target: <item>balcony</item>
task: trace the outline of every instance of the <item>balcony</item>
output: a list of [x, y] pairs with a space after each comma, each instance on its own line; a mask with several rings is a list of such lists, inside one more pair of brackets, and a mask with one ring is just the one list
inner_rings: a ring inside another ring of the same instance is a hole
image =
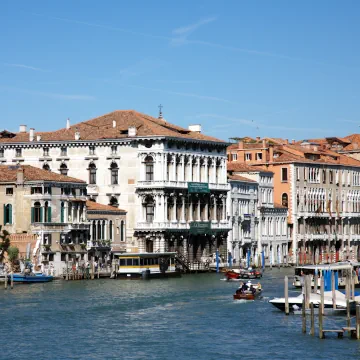
[[[136, 230], [186, 230], [190, 230], [190, 223], [188, 222], [175, 222], [170, 221], [166, 222], [155, 222], [151, 223], [143, 222], [138, 222], [136, 226]], [[231, 230], [231, 227], [229, 223], [225, 221], [226, 222], [215, 222], [211, 221], [211, 230]]]
[[[151, 181], [138, 181], [137, 184], [137, 188], [141, 189], [150, 188], [170, 188], [187, 189], [188, 185], [188, 181], [182, 181], [162, 180], [155, 180]], [[209, 183], [209, 189], [212, 190], [221, 190], [225, 191], [230, 190], [230, 185], [228, 184], [223, 184]]]

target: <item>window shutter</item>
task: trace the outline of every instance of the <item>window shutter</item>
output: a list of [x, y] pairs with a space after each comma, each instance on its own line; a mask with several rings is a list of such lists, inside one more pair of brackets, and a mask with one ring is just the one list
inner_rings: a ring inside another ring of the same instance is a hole
[[35, 210], [33, 206], [31, 209], [31, 223], [34, 223], [35, 217], [34, 219], [35, 215]]
[[9, 204], [9, 224], [12, 224], [12, 206], [13, 205]]
[[6, 206], [4, 203], [3, 208], [3, 220], [5, 226], [6, 224]]
[[64, 223], [64, 207], [61, 207], [61, 217], [60, 222], [63, 223]]
[[51, 219], [52, 211], [51, 207], [48, 207], [48, 212], [47, 216], [48, 214], [48, 219], [47, 219], [49, 223], [51, 223]]
[[40, 207], [40, 222], [43, 222], [43, 207]]

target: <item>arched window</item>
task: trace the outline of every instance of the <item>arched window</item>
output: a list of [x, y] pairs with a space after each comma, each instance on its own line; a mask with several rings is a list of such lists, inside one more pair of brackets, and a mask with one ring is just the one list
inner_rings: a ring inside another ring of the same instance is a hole
[[92, 162], [89, 166], [89, 184], [96, 184], [96, 165], [93, 163]]
[[4, 205], [4, 225], [8, 224], [12, 224], [12, 205], [10, 204], [6, 204], [8, 205]]
[[98, 221], [97, 228], [97, 240], [101, 240], [102, 238], [102, 236], [101, 221]]
[[285, 193], [283, 193], [282, 196], [282, 206], [288, 207], [288, 195]]
[[45, 163], [43, 166], [43, 170], [50, 171], [50, 168], [49, 164]]
[[118, 183], [118, 167], [116, 163], [114, 162], [113, 162], [110, 167], [111, 175], [111, 184], [113, 185], [117, 185]]
[[44, 205], [44, 222], [48, 223], [51, 222], [51, 207], [50, 207], [48, 202], [46, 201]]
[[102, 232], [101, 236], [102, 240], [108, 240], [106, 239], [105, 238], [105, 229], [106, 223], [104, 219], [102, 222]]
[[121, 221], [121, 230], [120, 228], [121, 241], [124, 241], [124, 221]]
[[42, 222], [42, 210], [40, 202], [36, 202], [35, 201], [34, 206], [32, 209], [32, 222], [39, 223], [37, 222]]
[[111, 219], [109, 222], [109, 238], [112, 242], [113, 238], [113, 223]]
[[154, 218], [154, 208], [155, 206], [154, 201], [152, 197], [148, 197], [145, 202], [146, 220], [146, 222], [151, 223], [153, 222]]
[[97, 240], [96, 231], [97, 230], [96, 226], [96, 222], [94, 220], [92, 223], [92, 239], [90, 240]]
[[110, 201], [109, 205], [114, 207], [118, 207], [118, 201], [116, 197], [114, 196], [112, 196], [110, 200]]
[[65, 222], [65, 206], [64, 202], [61, 202], [61, 213], [60, 222], [63, 223]]
[[60, 169], [60, 173], [63, 175], [67, 175], [68, 173], [68, 169], [66, 164], [61, 164]]
[[145, 159], [145, 167], [146, 177], [146, 181], [153, 181], [154, 179], [154, 162], [152, 157], [151, 156], [147, 156]]

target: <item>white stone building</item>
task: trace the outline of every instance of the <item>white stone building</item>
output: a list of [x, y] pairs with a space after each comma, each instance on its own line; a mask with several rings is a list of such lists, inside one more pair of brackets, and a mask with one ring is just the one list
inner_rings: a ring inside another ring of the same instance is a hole
[[259, 265], [261, 261], [261, 254], [264, 250], [265, 264], [269, 265], [282, 264], [287, 263], [288, 245], [289, 240], [287, 229], [287, 208], [278, 204], [274, 203], [273, 198], [274, 185], [273, 180], [273, 173], [253, 166], [251, 167], [241, 163], [232, 162], [228, 164], [228, 179], [232, 190], [228, 194], [228, 213], [232, 229], [229, 233], [228, 240], [228, 248], [236, 260], [240, 260], [245, 264], [248, 254], [248, 250], [250, 250], [251, 258], [251, 262]]
[[[126, 234], [126, 241], [128, 248], [136, 248], [140, 251], [154, 251], [177, 250], [183, 253], [186, 261], [199, 261], [203, 256], [213, 252], [218, 246], [226, 253], [225, 241], [229, 228], [226, 216], [226, 195], [229, 188], [226, 171], [226, 143], [214, 138], [201, 134], [201, 128], [198, 124], [185, 129], [169, 123], [160, 117], [159, 119], [133, 111], [114, 111], [114, 112], [71, 126], [68, 120], [64, 129], [51, 132], [36, 132], [33, 128], [28, 132], [25, 125], [21, 125], [18, 133], [0, 132], [0, 162], [7, 164], [28, 164], [84, 180], [88, 183], [88, 194], [89, 198], [106, 205], [120, 206], [127, 211]], [[194, 190], [199, 183], [203, 185], [200, 193]]]

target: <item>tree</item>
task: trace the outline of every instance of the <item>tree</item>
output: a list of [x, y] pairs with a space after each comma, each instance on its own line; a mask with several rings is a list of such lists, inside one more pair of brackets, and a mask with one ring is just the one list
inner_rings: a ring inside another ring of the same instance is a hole
[[18, 258], [19, 253], [19, 249], [18, 248], [13, 246], [9, 246], [7, 250], [8, 256], [8, 258], [12, 265], [14, 264], [14, 263]]
[[[5, 254], [6, 251], [7, 253], [9, 246], [10, 248], [10, 235], [8, 231], [4, 230], [0, 234], [0, 262], [2, 262]], [[1, 231], [1, 225], [0, 227], [0, 233]]]

